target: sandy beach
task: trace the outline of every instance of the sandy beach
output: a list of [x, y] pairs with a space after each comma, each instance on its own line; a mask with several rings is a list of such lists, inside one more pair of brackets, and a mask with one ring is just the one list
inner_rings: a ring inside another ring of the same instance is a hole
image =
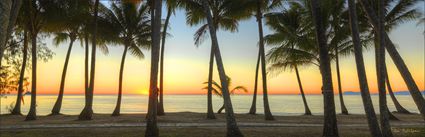
[[[135, 136], [142, 136], [144, 133], [145, 114], [126, 114], [116, 117], [112, 117], [107, 114], [95, 114], [92, 121], [78, 121], [76, 115], [41, 116], [35, 121], [24, 121], [24, 116], [1, 115], [1, 137], [18, 136], [39, 136], [47, 137], [62, 136], [66, 137], [81, 136], [88, 134], [101, 137], [116, 136], [130, 137]], [[320, 136], [322, 131], [323, 116], [318, 115], [312, 116], [276, 116], [276, 121], [265, 121], [263, 115], [236, 114], [236, 118], [243, 133], [250, 137], [273, 137]], [[220, 137], [225, 135], [225, 118], [224, 114], [217, 114], [217, 120], [208, 120], [203, 113], [182, 112], [178, 113], [168, 113], [164, 116], [159, 116], [158, 121], [160, 136], [169, 137], [197, 137], [201, 136], [210, 137]], [[397, 121], [390, 121], [393, 127], [393, 131], [396, 136], [421, 136], [425, 134], [425, 123], [419, 114], [413, 114], [409, 115], [403, 114], [394, 114], [401, 120]], [[337, 115], [339, 130], [341, 136], [363, 136], [370, 136], [365, 117], [364, 115]]]

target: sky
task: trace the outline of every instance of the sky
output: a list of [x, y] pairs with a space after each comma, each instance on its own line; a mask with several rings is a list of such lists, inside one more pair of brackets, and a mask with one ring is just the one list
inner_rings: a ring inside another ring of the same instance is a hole
[[[210, 41], [206, 40], [198, 47], [194, 46], [193, 35], [199, 26], [190, 27], [185, 23], [184, 11], [177, 11], [175, 15], [171, 17], [169, 33], [173, 36], [166, 39], [165, 57], [164, 94], [206, 94], [206, 90], [201, 90], [204, 86], [203, 82], [207, 81], [210, 46]], [[258, 51], [258, 30], [256, 21], [252, 18], [241, 22], [237, 33], [218, 31], [218, 38], [227, 76], [232, 78], [233, 86], [245, 86], [250, 92], [241, 94], [252, 94], [254, 85], [255, 68]], [[425, 66], [424, 26], [415, 24], [418, 22], [407, 22], [391, 32], [390, 37], [397, 46], [400, 53], [408, 67], [420, 90], [424, 90], [425, 82]], [[123, 52], [123, 46], [110, 46], [108, 55], [97, 51], [95, 86], [95, 94], [118, 94], [118, 80], [121, 56]], [[38, 61], [37, 80], [37, 92], [41, 94], [58, 94], [60, 81], [68, 43], [63, 43], [55, 47], [50, 37], [44, 41], [55, 54], [53, 58], [47, 62]], [[144, 50], [145, 59], [137, 59], [129, 54], [125, 63], [123, 87], [124, 94], [147, 94], [148, 90], [150, 74], [150, 51]], [[80, 42], [76, 42], [72, 51], [67, 74], [65, 88], [65, 94], [84, 94], [84, 49], [80, 46]], [[278, 75], [270, 75], [267, 80], [269, 94], [300, 94], [295, 72], [286, 70]], [[359, 91], [354, 55], [341, 57], [340, 65], [343, 91]], [[306, 94], [320, 94], [321, 82], [321, 76], [317, 66], [302, 66], [300, 70], [302, 83]], [[374, 62], [373, 47], [364, 52], [366, 70], [369, 86], [372, 93], [377, 93], [376, 75]], [[403, 91], [407, 89], [403, 80], [389, 56], [387, 56], [387, 64], [391, 83], [395, 91]], [[332, 62], [333, 81], [335, 92], [337, 92], [337, 85], [335, 67], [335, 62]], [[219, 80], [216, 68], [214, 68], [214, 80]], [[266, 26], [265, 35], [272, 33]], [[259, 95], [263, 92], [259, 83]], [[418, 6], [422, 11], [424, 6]], [[419, 5], [424, 5], [422, 1]]]

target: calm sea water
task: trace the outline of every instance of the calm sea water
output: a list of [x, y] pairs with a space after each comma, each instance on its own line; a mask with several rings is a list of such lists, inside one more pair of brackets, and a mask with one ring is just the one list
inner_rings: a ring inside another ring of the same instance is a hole
[[[166, 112], [195, 112], [206, 113], [206, 103], [207, 105], [206, 95], [166, 95], [164, 98], [164, 106]], [[274, 115], [299, 115], [304, 113], [304, 109], [300, 95], [270, 95], [269, 99], [271, 110]], [[144, 95], [123, 95], [121, 113], [147, 113], [148, 96]], [[84, 95], [65, 95], [61, 112], [64, 114], [79, 114], [84, 106]], [[93, 108], [95, 113], [103, 113], [107, 114], [112, 112], [115, 107], [116, 99], [116, 95], [95, 95]], [[49, 114], [56, 100], [57, 95], [41, 95], [37, 97], [37, 115], [45, 115]], [[236, 113], [247, 113], [251, 105], [252, 97], [251, 95], [234, 95], [232, 98], [232, 102]], [[344, 97], [349, 113], [356, 114], [363, 114], [364, 112], [363, 106], [360, 95], [345, 95]], [[323, 113], [323, 97], [320, 95], [307, 95], [308, 104], [313, 114], [319, 115]], [[405, 108], [412, 112], [419, 113], [410, 95], [397, 95], [396, 97]], [[16, 95], [8, 95], [7, 98], [1, 98], [1, 114], [9, 113], [8, 109], [16, 100]], [[214, 111], [217, 111], [221, 107], [223, 100], [217, 96], [213, 96], [213, 101]], [[30, 102], [30, 96], [27, 94], [24, 98], [25, 103], [22, 108], [24, 114], [28, 113]], [[262, 114], [263, 110], [262, 96], [259, 94], [257, 101], [257, 112]], [[378, 95], [372, 95], [372, 99], [376, 110], [378, 112]], [[337, 113], [340, 113], [339, 97], [335, 95], [335, 100]], [[391, 111], [395, 110], [394, 106], [389, 96], [388, 97], [388, 106]]]

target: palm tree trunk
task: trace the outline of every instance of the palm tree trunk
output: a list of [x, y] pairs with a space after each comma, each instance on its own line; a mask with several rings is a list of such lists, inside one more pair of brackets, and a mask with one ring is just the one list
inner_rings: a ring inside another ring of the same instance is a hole
[[163, 96], [163, 82], [164, 76], [163, 78], [164, 70], [164, 58], [165, 44], [167, 32], [168, 27], [170, 18], [172, 13], [171, 8], [168, 8], [165, 22], [162, 34], [162, 40], [160, 58], [160, 85], [159, 89], [160, 91], [159, 96], [158, 111], [157, 115], [161, 116], [164, 115], [165, 115], [164, 109]]
[[341, 113], [345, 115], [348, 115], [348, 111], [346, 107], [344, 102], [342, 90], [341, 79], [340, 69], [339, 60], [338, 48], [335, 48], [336, 63], [337, 79], [338, 85], [338, 89], [340, 101], [341, 109]]
[[219, 109], [217, 113], [220, 114], [221, 114], [225, 107], [224, 105], [224, 103], [220, 109]]
[[412, 114], [400, 104], [396, 98], [393, 92], [389, 79], [388, 74], [388, 70], [386, 69], [387, 70], [386, 73], [386, 85], [391, 98], [398, 113], [408, 114]]
[[266, 121], [267, 120], [274, 120], [274, 118], [271, 112], [269, 105], [268, 99], [267, 82], [267, 77], [266, 68], [265, 55], [263, 31], [262, 22], [262, 12], [261, 10], [262, 2], [259, 0], [257, 2], [257, 20], [259, 32], [259, 48], [261, 63], [262, 77], [263, 95], [264, 112]]
[[222, 87], [222, 94], [223, 96], [226, 113], [226, 122], [227, 132], [226, 136], [229, 137], [243, 137], [243, 135], [239, 129], [236, 122], [233, 110], [232, 104], [228, 87], [227, 79], [224, 68], [223, 62], [222, 60], [217, 38], [215, 26], [213, 25], [213, 21], [209, 5], [207, 0], [202, 0], [202, 5], [204, 9], [204, 12], [206, 15], [209, 28], [210, 35], [215, 56], [217, 62], [217, 66], [221, 83]]
[[392, 136], [391, 128], [389, 122], [390, 118], [390, 114], [389, 110], [387, 106], [386, 98], [385, 83], [385, 70], [381, 67], [383, 67], [384, 63], [382, 63], [385, 59], [386, 58], [382, 57], [386, 55], [381, 55], [384, 49], [382, 49], [384, 43], [383, 42], [381, 38], [379, 41], [380, 44], [376, 45], [375, 49], [376, 59], [376, 66], [378, 82], [379, 98], [380, 118], [381, 128], [383, 136], [387, 137], [388, 136]]
[[87, 97], [88, 93], [89, 89], [88, 90], [89, 86], [89, 34], [85, 34], [85, 64], [84, 68], [85, 74], [85, 98], [89, 98]]
[[92, 49], [90, 75], [89, 87], [86, 95], [85, 102], [85, 106], [79, 116], [79, 120], [90, 120], [92, 119], [93, 111], [92, 107], [93, 103], [94, 82], [95, 77], [95, 73], [96, 53], [96, 45], [97, 37], [96, 39], [97, 33], [97, 22], [98, 10], [99, 0], [96, 0], [94, 6], [94, 21], [93, 19], [94, 26], [92, 40]]
[[37, 34], [38, 33], [34, 32], [34, 27], [32, 27], [31, 36], [31, 44], [32, 42], [31, 52], [32, 58], [31, 56], [32, 62], [32, 68], [31, 87], [31, 103], [29, 112], [27, 115], [25, 120], [28, 121], [32, 120], [36, 120], [36, 98], [37, 90], [36, 92], [37, 76]]
[[24, 38], [23, 45], [24, 47], [22, 52], [23, 52], [23, 60], [20, 72], [18, 87], [18, 90], [16, 103], [14, 108], [11, 114], [14, 115], [21, 115], [21, 101], [23, 97], [23, 84], [25, 76], [26, 64], [27, 64], [28, 48], [28, 34], [26, 28], [24, 31]]
[[161, 28], [161, 24], [162, 4], [162, 0], [155, 0], [153, 1], [152, 1], [154, 6], [153, 10], [151, 14], [154, 13], [152, 21], [152, 46], [151, 53], [152, 51], [151, 58], [151, 67], [149, 97], [148, 110], [146, 122], [147, 124], [145, 133], [145, 137], [158, 137], [159, 133], [157, 123], [157, 108], [158, 90], [157, 86], [158, 82], [158, 77], [159, 55], [160, 45], [160, 41], [161, 33], [160, 35]]
[[216, 119], [213, 109], [212, 100], [212, 81], [213, 77], [214, 57], [214, 49], [212, 45], [211, 48], [209, 64], [209, 69], [208, 80], [208, 84], [207, 101], [207, 118], [210, 119]]
[[[383, 33], [386, 43], [386, 49], [391, 57], [394, 63], [399, 71], [405, 82], [414, 101], [418, 108], [418, 109], [423, 117], [424, 121], [425, 119], [425, 100], [422, 96], [417, 85], [405, 63], [400, 55], [386, 32]], [[368, 3], [369, 1], [364, 0], [360, 0], [362, 6], [369, 19], [369, 21], [374, 27], [378, 27], [379, 24], [377, 16], [370, 4]]]
[[[384, 106], [386, 107], [385, 109], [387, 110], [388, 114], [389, 121], [390, 120], [400, 120], [392, 114], [388, 107], [388, 105]], [[379, 38], [377, 37], [378, 35], [378, 33], [374, 33], [374, 34], [376, 37], [374, 39], [375, 45], [379, 45]], [[375, 55], [376, 62], [378, 62], [378, 57], [377, 55], [379, 54], [378, 51], [375, 50], [376, 57]], [[385, 64], [384, 69], [385, 69], [385, 73], [387, 73], [386, 67], [386, 63], [383, 64]]]
[[129, 44], [129, 42], [126, 42], [126, 44], [124, 48], [124, 52], [123, 53], [120, 67], [119, 78], [119, 86], [117, 102], [116, 106], [112, 114], [112, 116], [119, 116], [120, 114], [121, 103], [122, 97], [122, 90], [123, 76], [124, 66], [127, 52]]
[[297, 79], [301, 94], [304, 105], [305, 111], [305, 115], [312, 115], [312, 114], [308, 106], [304, 92], [302, 85], [302, 83], [300, 78], [299, 71], [297, 67], [297, 65], [293, 66], [295, 67], [295, 71], [296, 73]]
[[[65, 80], [68, 66], [70, 55], [72, 50], [73, 44], [76, 38], [75, 36], [70, 36], [70, 44], [67, 52], [64, 66], [62, 74], [60, 88], [59, 92], [58, 97], [54, 106], [51, 112], [51, 115], [59, 115], [60, 113], [62, 103], [64, 92], [65, 84]], [[73, 35], [72, 33], [71, 35]]]
[[256, 67], [255, 78], [254, 88], [253, 99], [252, 104], [250, 109], [249, 114], [255, 115], [256, 113], [256, 103], [257, 97], [258, 81], [258, 76], [259, 70], [260, 60], [261, 54], [259, 50], [258, 54]]
[[360, 36], [358, 26], [357, 14], [355, 0], [348, 0], [349, 9], [350, 23], [354, 48], [355, 57], [359, 83], [361, 91], [361, 95], [364, 107], [368, 122], [368, 125], [372, 136], [375, 137], [382, 137], [382, 135], [377, 119], [371, 98], [370, 96], [368, 84], [366, 75], [364, 61], [362, 51], [362, 47], [360, 41]]
[[338, 136], [338, 131], [336, 115], [332, 81], [332, 77], [330, 64], [330, 60], [328, 52], [328, 48], [325, 35], [325, 30], [322, 21], [320, 2], [317, 0], [311, 0], [311, 5], [313, 18], [316, 30], [317, 42], [319, 49], [320, 65], [320, 69], [322, 77], [322, 91], [324, 98], [324, 117], [323, 136], [331, 137]]
[[386, 41], [384, 35], [385, 31], [384, 27], [385, 29], [384, 23], [385, 25], [384, 16], [385, 18], [384, 0], [378, 0], [379, 5], [378, 8], [379, 26], [374, 30], [379, 34], [374, 36], [379, 38], [379, 42], [378, 46], [377, 44], [375, 50], [376, 58], [377, 72], [379, 95], [380, 117], [381, 129], [384, 137], [393, 137], [392, 133], [391, 128], [389, 121], [389, 112], [387, 106], [386, 96], [385, 81], [385, 76], [386, 72], [385, 65], [386, 67], [385, 60], [385, 49]]

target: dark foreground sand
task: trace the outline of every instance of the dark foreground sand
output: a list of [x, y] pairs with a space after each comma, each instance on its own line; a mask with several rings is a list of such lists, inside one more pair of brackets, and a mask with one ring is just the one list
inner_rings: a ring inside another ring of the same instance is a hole
[[[94, 136], [104, 137], [117, 136], [123, 137], [144, 136], [145, 127], [107, 127], [85, 128], [51, 128], [45, 129], [41, 128], [31, 129], [1, 129], [1, 126], [5, 126], [36, 125], [60, 124], [64, 125], [71, 124], [93, 124], [116, 123], [127, 123], [132, 124], [144, 122], [145, 114], [124, 114], [118, 117], [112, 117], [107, 114], [95, 114], [92, 121], [78, 121], [76, 115], [41, 116], [35, 121], [24, 121], [25, 116], [0, 115], [0, 137], [25, 137], [29, 136], [34, 137], [61, 137]], [[321, 136], [322, 127], [318, 126], [297, 127], [296, 125], [305, 124], [317, 124], [321, 125], [323, 122], [323, 116], [275, 116], [276, 121], [265, 121], [263, 115], [258, 115], [236, 114], [237, 121], [240, 123], [256, 123], [264, 125], [278, 123], [292, 124], [295, 126], [269, 127], [265, 126], [257, 127], [240, 127], [241, 131], [248, 137], [298, 137]], [[221, 137], [225, 136], [226, 128], [222, 126], [210, 127], [160, 127], [160, 136], [167, 137]], [[391, 121], [393, 128], [393, 132], [395, 136], [425, 137], [425, 123], [420, 115], [416, 114], [407, 115], [405, 114], [395, 114], [401, 121]], [[364, 115], [338, 115], [338, 120], [340, 136], [347, 137], [361, 137], [370, 136], [367, 126], [346, 126], [349, 125], [366, 125], [366, 119]], [[180, 112], [182, 113], [168, 113], [164, 116], [158, 117], [158, 123], [224, 123], [225, 119], [224, 114], [217, 114], [217, 120], [209, 120], [205, 118], [206, 114], [200, 113]]]

